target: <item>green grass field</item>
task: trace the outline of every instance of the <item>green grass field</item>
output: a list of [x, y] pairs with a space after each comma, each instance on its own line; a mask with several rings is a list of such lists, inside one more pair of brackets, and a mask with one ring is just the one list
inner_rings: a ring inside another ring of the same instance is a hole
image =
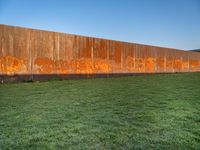
[[0, 149], [91, 149], [190, 149], [200, 149], [200, 73], [186, 73], [184, 74], [172, 74], [150, 75], [115, 78], [87, 79], [71, 80], [12, 84], [0, 84]]

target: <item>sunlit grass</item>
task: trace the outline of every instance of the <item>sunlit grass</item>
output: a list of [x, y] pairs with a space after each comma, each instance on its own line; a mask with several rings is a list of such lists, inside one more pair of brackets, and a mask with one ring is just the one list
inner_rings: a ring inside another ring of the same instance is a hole
[[61, 148], [68, 149], [160, 149], [196, 149], [200, 148], [200, 73], [188, 73], [186, 74], [170, 74], [154, 75], [138, 76], [115, 78], [91, 79], [72, 80], [11, 84], [6, 84], [0, 85], [0, 149], [57, 149]]

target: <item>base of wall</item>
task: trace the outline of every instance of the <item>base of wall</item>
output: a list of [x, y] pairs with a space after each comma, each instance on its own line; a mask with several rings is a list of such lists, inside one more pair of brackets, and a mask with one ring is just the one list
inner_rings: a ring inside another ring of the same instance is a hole
[[114, 73], [106, 74], [102, 73], [96, 74], [28, 74], [4, 75], [0, 75], [0, 81], [1, 83], [18, 82], [25, 82], [40, 81], [57, 80], [70, 79], [74, 79], [91, 78], [99, 78], [116, 77], [129, 76], [144, 75], [148, 75], [163, 74], [180, 73], [188, 73], [186, 72], [159, 72], [155, 73]]

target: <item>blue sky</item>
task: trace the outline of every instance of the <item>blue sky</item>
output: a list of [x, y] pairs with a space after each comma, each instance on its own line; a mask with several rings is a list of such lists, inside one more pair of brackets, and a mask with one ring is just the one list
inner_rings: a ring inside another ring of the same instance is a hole
[[154, 45], [165, 47], [169, 47], [187, 50], [188, 49], [195, 49], [200, 48], [200, 0], [0, 0], [0, 24], [5, 24], [42, 29], [75, 34], [98, 37], [116, 40], [139, 43]]

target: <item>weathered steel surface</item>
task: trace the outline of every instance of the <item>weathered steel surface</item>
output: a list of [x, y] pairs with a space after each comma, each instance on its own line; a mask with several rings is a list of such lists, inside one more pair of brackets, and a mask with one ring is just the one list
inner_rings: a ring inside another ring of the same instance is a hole
[[13, 77], [13, 80], [21, 78], [25, 80], [36, 78], [40, 75], [45, 79], [49, 75], [56, 77], [69, 76], [67, 77], [76, 76], [84, 76], [91, 77], [101, 75], [123, 74], [142, 73], [154, 73], [177, 72], [191, 72], [200, 71], [200, 53], [179, 50], [131, 43], [88, 37], [81, 36], [61, 33], [44, 31], [31, 29], [0, 25], [0, 70], [1, 80], [3, 80], [7, 77]]

